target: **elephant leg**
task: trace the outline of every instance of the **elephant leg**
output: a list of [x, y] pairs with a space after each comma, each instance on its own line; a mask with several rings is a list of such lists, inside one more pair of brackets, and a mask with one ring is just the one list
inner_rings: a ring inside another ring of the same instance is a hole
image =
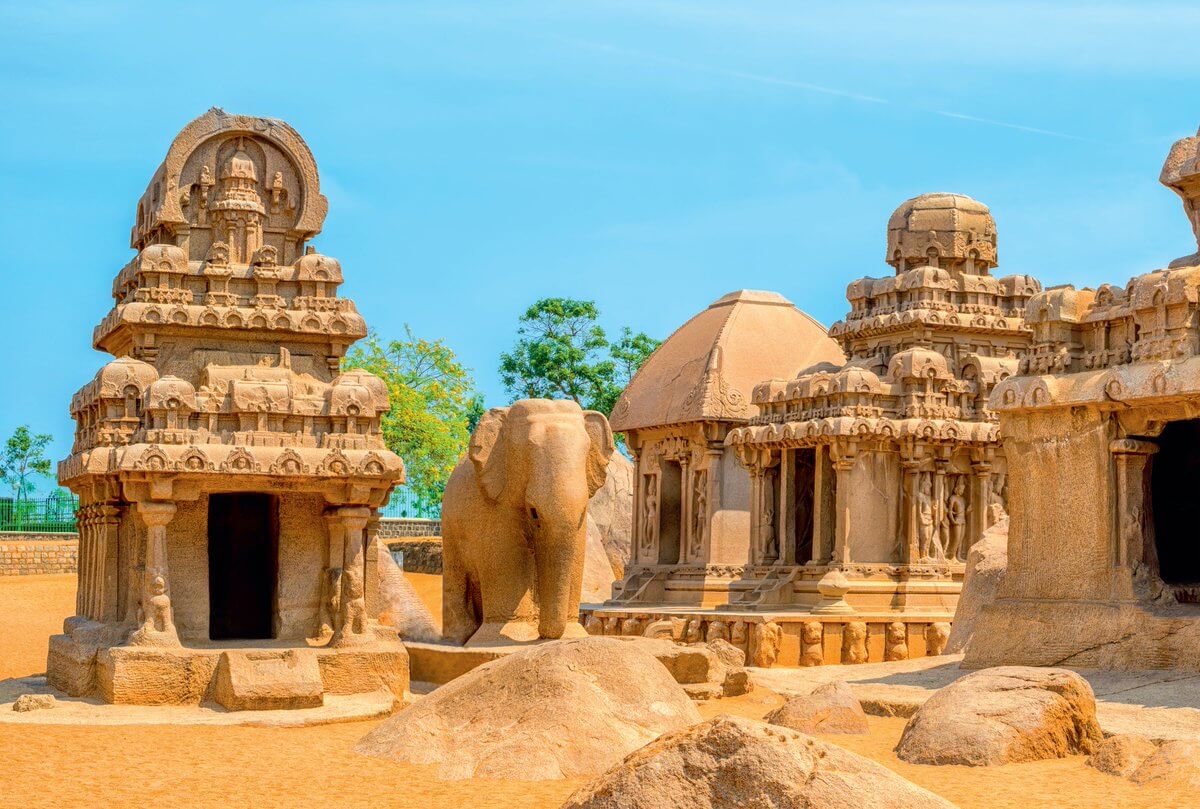
[[472, 598], [470, 590], [479, 586], [468, 582], [468, 575], [457, 553], [444, 544], [443, 571], [442, 635], [444, 639], [459, 644], [464, 644], [478, 630], [481, 619], [477, 609], [476, 598]]

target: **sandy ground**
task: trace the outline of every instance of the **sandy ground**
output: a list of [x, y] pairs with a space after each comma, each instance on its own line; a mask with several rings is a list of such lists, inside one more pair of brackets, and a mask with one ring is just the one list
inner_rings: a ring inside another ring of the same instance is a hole
[[[557, 807], [581, 782], [438, 782], [423, 768], [403, 766], [354, 754], [352, 745], [379, 722], [371, 721], [307, 728], [95, 727], [0, 725], [0, 806], [43, 807], [107, 806], [200, 807], [250, 806], [425, 807]], [[1086, 768], [1082, 757], [988, 768], [918, 766], [902, 763], [891, 752], [904, 726], [905, 719], [870, 717], [871, 734], [824, 738], [879, 762], [966, 809], [1134, 807], [1194, 807], [1195, 796], [1142, 787]], [[26, 676], [44, 671], [46, 637], [59, 629], [74, 605], [74, 576], [0, 577], [0, 613], [15, 619], [12, 631], [0, 632], [0, 677]], [[722, 712], [759, 718], [782, 702], [782, 698], [762, 687], [745, 697], [699, 704], [705, 718]], [[414, 586], [438, 616], [439, 576], [413, 576]]]

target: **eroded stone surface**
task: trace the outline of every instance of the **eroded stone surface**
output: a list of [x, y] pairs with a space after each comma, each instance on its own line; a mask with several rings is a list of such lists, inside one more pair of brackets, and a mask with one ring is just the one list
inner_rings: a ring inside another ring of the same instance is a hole
[[793, 730], [742, 718], [722, 716], [660, 738], [635, 752], [609, 772], [575, 792], [564, 805], [564, 809], [736, 809], [755, 807], [842, 809], [952, 809], [952, 804], [906, 781], [880, 765], [841, 748], [817, 740]]
[[895, 750], [900, 758], [911, 763], [936, 764], [994, 765], [1090, 753], [1103, 736], [1096, 720], [1096, 703], [1090, 684], [1076, 673], [1067, 670], [1020, 667], [1002, 667], [972, 673], [939, 690], [919, 708], [906, 727]]
[[975, 630], [980, 612], [994, 601], [1008, 565], [1008, 516], [985, 531], [981, 540], [973, 545], [968, 553], [962, 589], [949, 636], [944, 646], [945, 654], [958, 654], [966, 651]]
[[1087, 761], [1088, 765], [1102, 772], [1122, 777], [1129, 777], [1138, 769], [1145, 760], [1157, 751], [1157, 746], [1147, 737], [1131, 734], [1119, 734], [1110, 737], [1097, 744]]
[[12, 706], [13, 712], [27, 712], [37, 710], [50, 709], [55, 707], [56, 703], [55, 697], [50, 694], [23, 694], [16, 699]]
[[432, 641], [440, 638], [440, 634], [428, 609], [421, 600], [410, 582], [392, 557], [386, 545], [379, 542], [378, 553], [378, 563], [380, 614], [381, 623], [395, 628], [403, 640]]
[[662, 734], [700, 721], [693, 703], [659, 662], [636, 643], [606, 638], [583, 638], [549, 643], [523, 650], [482, 665], [432, 692], [364, 737], [356, 748], [360, 753], [416, 764], [435, 764], [442, 779], [479, 778], [539, 780], [595, 775], [606, 770], [628, 753]]
[[865, 712], [847, 684], [843, 682], [835, 682], [819, 686], [809, 695], [792, 697], [782, 706], [764, 718], [766, 722], [810, 734], [836, 733], [863, 734], [869, 730]]
[[1160, 783], [1191, 791], [1200, 789], [1200, 740], [1172, 740], [1164, 743], [1152, 754], [1143, 760], [1131, 777], [1134, 782], [1140, 784]]

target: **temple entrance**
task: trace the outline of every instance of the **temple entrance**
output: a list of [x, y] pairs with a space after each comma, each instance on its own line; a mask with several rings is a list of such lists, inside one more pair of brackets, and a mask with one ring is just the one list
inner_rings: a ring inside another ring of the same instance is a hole
[[812, 559], [813, 545], [815, 479], [815, 450], [811, 448], [794, 449], [793, 500], [794, 507], [790, 528], [792, 532], [793, 558], [796, 564], [806, 564]]
[[682, 469], [679, 463], [662, 459], [661, 464], [661, 484], [659, 518], [659, 539], [658, 564], [667, 565], [678, 565], [680, 560], [682, 506]]
[[273, 495], [252, 493], [211, 494], [208, 507], [209, 600], [210, 604], [209, 635], [211, 640], [252, 639], [268, 639], [274, 637], [274, 613], [277, 581], [278, 537], [278, 500]]
[[1196, 481], [1200, 479], [1200, 419], [1168, 423], [1157, 441], [1160, 449], [1151, 460], [1151, 495], [1155, 543], [1159, 564], [1159, 576], [1168, 584], [1200, 584], [1200, 500], [1196, 491]]

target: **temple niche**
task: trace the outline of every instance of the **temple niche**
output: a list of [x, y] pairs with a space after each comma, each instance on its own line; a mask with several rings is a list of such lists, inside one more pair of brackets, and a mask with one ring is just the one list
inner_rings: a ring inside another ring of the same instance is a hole
[[408, 657], [394, 630], [379, 626], [375, 568], [377, 511], [403, 476], [403, 462], [383, 445], [379, 421], [390, 405], [383, 381], [363, 371], [339, 372], [342, 355], [367, 329], [351, 301], [336, 296], [343, 277], [339, 263], [306, 245], [321, 230], [327, 207], [312, 155], [301, 137], [282, 121], [233, 115], [215, 108], [189, 124], [176, 138], [138, 205], [130, 244], [138, 253], [115, 277], [112, 309], [94, 332], [94, 346], [115, 356], [71, 401], [77, 427], [72, 454], [59, 464], [59, 480], [80, 496], [80, 547], [77, 613], [51, 641], [48, 665], [49, 684], [71, 695], [91, 694], [118, 703], [195, 703], [210, 697], [228, 707], [313, 707], [328, 693], [404, 692], [408, 682]]
[[[675, 561], [674, 533], [662, 530], [641, 547], [647, 563], [604, 610], [638, 601], [630, 582], [657, 606], [695, 605], [713, 614], [688, 620], [746, 623], [751, 636], [765, 623], [782, 629], [777, 660], [784, 665], [875, 661], [939, 653], [957, 604], [968, 548], [1005, 512], [1008, 478], [996, 417], [988, 408], [988, 396], [998, 383], [1015, 373], [1032, 336], [1023, 319], [1025, 305], [1041, 286], [1027, 275], [997, 277], [996, 223], [985, 205], [962, 195], [928, 194], [904, 202], [889, 219], [886, 257], [895, 275], [854, 281], [848, 289], [851, 312], [828, 330], [844, 351], [813, 357], [813, 336], [767, 329], [756, 340], [759, 349], [786, 353], [773, 365], [795, 371], [758, 377], [744, 420], [707, 439], [743, 468], [722, 473], [744, 489], [745, 510], [725, 544], [701, 545], [691, 569], [662, 568]], [[655, 481], [638, 493], [643, 540], [654, 527], [654, 511], [673, 514], [674, 479], [685, 470], [694, 470], [699, 455], [680, 453], [680, 442], [649, 445], [646, 430], [637, 430], [639, 469]], [[663, 462], [682, 455], [679, 473]]]
[[[1114, 669], [1177, 668], [1200, 672], [1200, 546], [1195, 542], [1200, 510], [1194, 488], [1200, 469], [1200, 252], [1172, 261], [1168, 268], [1132, 278], [1124, 287], [1101, 284], [1097, 289], [1053, 288], [1031, 298], [1025, 318], [1034, 330], [1034, 344], [1020, 371], [993, 391], [991, 407], [999, 413], [1010, 467], [1011, 516], [1008, 571], [995, 603], [983, 610], [964, 664], [975, 668], [1003, 664], [1060, 665]], [[1200, 135], [1174, 143], [1159, 179], [1180, 196], [1194, 234], [1200, 238]]]

